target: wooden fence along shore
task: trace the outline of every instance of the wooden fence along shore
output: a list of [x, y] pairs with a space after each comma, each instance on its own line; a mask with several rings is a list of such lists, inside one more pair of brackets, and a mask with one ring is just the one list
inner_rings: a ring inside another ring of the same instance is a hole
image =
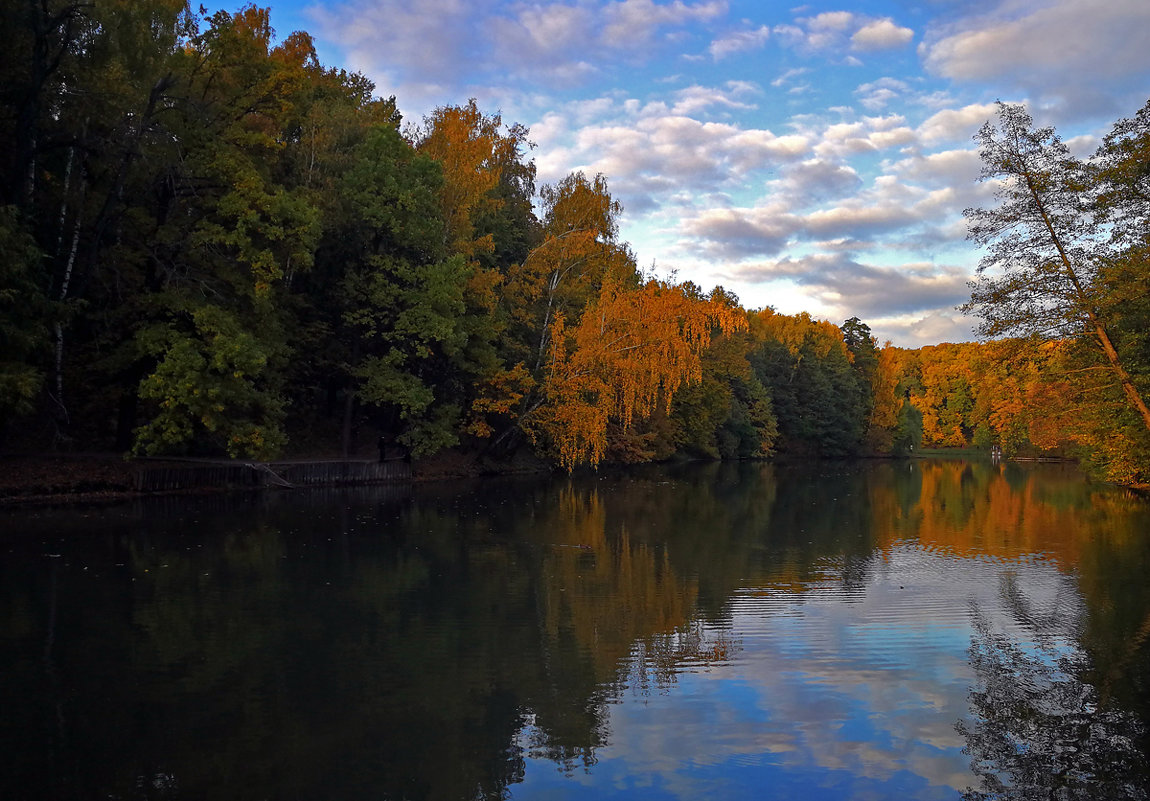
[[410, 465], [400, 459], [384, 462], [358, 461], [278, 462], [249, 462], [243, 463], [197, 462], [184, 465], [141, 466], [136, 475], [136, 490], [142, 493], [165, 492], [195, 489], [236, 489], [272, 487], [304, 487], [337, 486], [405, 482], [411, 479]]

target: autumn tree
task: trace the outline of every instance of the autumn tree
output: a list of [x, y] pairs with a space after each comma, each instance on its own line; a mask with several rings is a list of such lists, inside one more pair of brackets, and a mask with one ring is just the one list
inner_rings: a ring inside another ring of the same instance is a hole
[[605, 177], [600, 174], [588, 179], [583, 173], [573, 173], [558, 183], [542, 188], [542, 242], [528, 253], [521, 263], [512, 267], [504, 295], [511, 319], [511, 331], [522, 359], [537, 377], [545, 361], [551, 342], [552, 325], [559, 315], [569, 318], [578, 314], [585, 305], [597, 296], [605, 279], [610, 277], [619, 282], [638, 283], [634, 258], [625, 244], [618, 240], [618, 218], [623, 208], [610, 194]]
[[919, 380], [912, 394], [912, 402], [923, 414], [923, 442], [929, 446], [947, 448], [961, 448], [969, 445], [973, 428], [971, 414], [974, 404], [973, 376], [969, 361], [977, 345], [944, 343], [936, 346], [924, 346], [919, 353]]
[[568, 328], [565, 313], [558, 311], [550, 327], [550, 348], [542, 391], [545, 400], [525, 422], [528, 433], [552, 452], [559, 463], [570, 470], [579, 463], [599, 464], [606, 450], [608, 421], [615, 419], [625, 429], [637, 418], [649, 416], [660, 403], [668, 412], [675, 393], [682, 385], [702, 380], [701, 358], [715, 330], [730, 331], [746, 325], [740, 312], [719, 301], [694, 297], [682, 287], [652, 279], [636, 290], [613, 279], [604, 280], [597, 298], [587, 305], [577, 323]]
[[497, 425], [506, 425], [508, 417], [532, 384], [526, 367], [500, 344], [508, 324], [506, 306], [499, 304], [510, 269], [524, 259], [534, 242], [538, 225], [533, 212], [535, 166], [525, 156], [531, 145], [526, 127], [516, 124], [505, 126], [500, 115], [485, 115], [472, 98], [466, 105], [440, 107], [427, 117], [415, 137], [416, 150], [439, 163], [443, 177], [438, 194], [446, 252], [464, 258], [469, 274], [462, 294], [466, 312], [460, 316], [462, 344], [455, 363], [467, 375], [460, 383], [460, 403], [466, 417], [466, 432], [483, 439], [491, 435]]
[[[978, 313], [984, 320], [980, 330], [984, 335], [1035, 334], [1045, 337], [1088, 338], [1101, 354], [1104, 362], [1145, 429], [1150, 432], [1150, 408], [1127, 365], [1128, 353], [1120, 352], [1111, 333], [1115, 318], [1100, 296], [1101, 269], [1116, 254], [1104, 243], [1105, 231], [1094, 209], [1094, 170], [1072, 155], [1052, 128], [1036, 128], [1023, 106], [999, 103], [998, 124], [988, 122], [976, 136], [982, 161], [982, 179], [998, 181], [996, 208], [966, 210], [971, 239], [988, 249], [979, 266], [979, 278], [963, 311]], [[1112, 150], [1121, 150], [1120, 141], [1129, 141], [1119, 134], [1109, 140]]]
[[872, 403], [867, 421], [866, 445], [875, 453], [892, 453], [904, 455], [920, 443], [922, 438], [922, 415], [911, 403], [911, 388], [916, 382], [918, 373], [917, 352], [895, 347], [888, 342], [877, 352], [871, 387]]

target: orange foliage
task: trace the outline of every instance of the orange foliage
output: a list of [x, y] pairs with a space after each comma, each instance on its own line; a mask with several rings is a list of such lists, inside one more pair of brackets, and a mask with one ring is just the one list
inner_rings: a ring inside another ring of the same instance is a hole
[[505, 135], [501, 132], [502, 122], [500, 115], [485, 116], [478, 108], [474, 97], [464, 106], [440, 107], [425, 121], [425, 130], [418, 149], [439, 162], [443, 170], [444, 182], [440, 192], [445, 221], [447, 244], [451, 252], [462, 254], [469, 259], [480, 253], [490, 252], [494, 246], [491, 235], [475, 238], [473, 222], [477, 213], [497, 209], [503, 202], [492, 194], [500, 181], [502, 165], [514, 161], [526, 142], [527, 130], [519, 126], [512, 126]]
[[757, 340], [773, 339], [785, 345], [792, 357], [797, 357], [805, 344], [812, 344], [816, 355], [820, 358], [824, 358], [835, 348], [840, 349], [848, 360], [854, 360], [843, 339], [842, 333], [838, 326], [826, 320], [815, 320], [806, 311], [795, 315], [779, 314], [769, 307], [751, 314], [751, 326]]
[[873, 405], [868, 420], [868, 444], [875, 451], [881, 453], [889, 452], [893, 448], [894, 434], [899, 422], [899, 412], [907, 401], [900, 387], [913, 368], [915, 352], [892, 346], [888, 341], [878, 353], [878, 359], [872, 382]]
[[531, 341], [532, 351], [526, 354], [538, 369], [542, 364], [550, 344], [550, 333], [557, 314], [577, 314], [596, 294], [610, 275], [620, 280], [635, 275], [634, 261], [629, 249], [617, 242], [617, 217], [621, 212], [621, 205], [610, 197], [605, 177], [599, 174], [590, 179], [581, 173], [573, 173], [557, 184], [542, 188], [544, 241], [519, 264], [511, 267], [504, 295], [511, 317]]
[[701, 354], [709, 345], [713, 328], [731, 332], [746, 326], [743, 315], [726, 303], [694, 297], [681, 287], [654, 280], [637, 289], [626, 289], [610, 279], [604, 283], [598, 297], [587, 305], [577, 326], [569, 330], [562, 312], [552, 322], [550, 357], [545, 379], [546, 404], [525, 425], [532, 438], [550, 442], [561, 464], [569, 469], [584, 461], [596, 466], [606, 452], [608, 421], [616, 419], [625, 430], [636, 417], [649, 417], [661, 400], [668, 412], [674, 393], [681, 385], [702, 380]]
[[969, 428], [969, 413], [973, 406], [971, 360], [972, 353], [977, 344], [945, 344], [924, 347], [919, 350], [920, 384], [912, 393], [912, 401], [923, 415], [923, 445], [935, 447], [963, 447], [968, 444], [967, 433], [963, 428]]
[[513, 368], [496, 372], [479, 383], [476, 389], [476, 396], [471, 405], [469, 420], [465, 430], [470, 434], [482, 438], [487, 438], [495, 432], [488, 420], [490, 416], [511, 415], [525, 395], [534, 385], [534, 380], [521, 362]]

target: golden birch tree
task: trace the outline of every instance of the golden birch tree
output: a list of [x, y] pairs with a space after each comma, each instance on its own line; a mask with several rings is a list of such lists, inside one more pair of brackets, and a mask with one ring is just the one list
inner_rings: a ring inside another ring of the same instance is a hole
[[597, 465], [603, 457], [607, 444], [608, 422], [615, 419], [625, 431], [635, 419], [649, 416], [660, 403], [668, 413], [674, 393], [683, 385], [702, 379], [701, 355], [711, 341], [713, 330], [731, 331], [746, 327], [745, 315], [720, 299], [694, 297], [681, 286], [651, 279], [638, 289], [630, 289], [613, 280], [606, 280], [596, 298], [586, 307], [577, 323], [569, 327], [561, 311], [550, 324], [550, 348], [543, 389], [545, 401], [524, 424], [531, 438], [549, 449], [561, 465], [569, 470], [584, 462]]

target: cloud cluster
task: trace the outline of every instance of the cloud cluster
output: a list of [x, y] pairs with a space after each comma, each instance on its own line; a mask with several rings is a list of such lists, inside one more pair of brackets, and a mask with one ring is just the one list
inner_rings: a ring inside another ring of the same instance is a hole
[[1071, 115], [1130, 113], [1126, 106], [1144, 101], [1150, 70], [1147, 54], [1147, 33], [1150, 29], [1150, 4], [1142, 0], [1109, 0], [1103, 4], [1088, 0], [1047, 0], [1021, 3], [1004, 0], [986, 14], [961, 18], [933, 28], [918, 49], [927, 71], [960, 82], [989, 82], [1028, 94], [1063, 120]]
[[733, 279], [758, 283], [787, 280], [806, 290], [805, 294], [817, 299], [830, 318], [838, 320], [857, 315], [867, 320], [882, 320], [918, 316], [940, 309], [952, 309], [969, 296], [967, 271], [964, 266], [913, 262], [884, 266], [857, 260], [845, 253], [819, 253], [807, 256], [787, 257], [771, 261], [749, 262], [732, 270]]
[[875, 18], [848, 11], [822, 12], [814, 16], [797, 18], [793, 23], [776, 26], [773, 31], [782, 43], [806, 52], [850, 52], [869, 53], [900, 48], [910, 43], [914, 37], [914, 30], [899, 25], [890, 17]]
[[537, 162], [541, 182], [554, 182], [573, 169], [608, 175], [613, 189], [631, 214], [658, 208], [660, 201], [686, 189], [697, 194], [741, 187], [749, 175], [775, 170], [782, 164], [798, 160], [808, 153], [811, 143], [803, 134], [777, 134], [769, 129], [746, 128], [732, 122], [709, 121], [698, 117], [706, 109], [741, 109], [754, 105], [747, 101], [760, 90], [747, 83], [736, 83], [721, 88], [693, 86], [672, 93], [672, 103], [658, 101], [642, 104], [635, 100], [604, 99], [596, 106], [597, 116], [576, 125], [575, 120], [587, 106], [579, 105], [554, 111], [532, 126], [532, 135], [542, 146]]
[[763, 46], [769, 38], [770, 32], [770, 27], [765, 25], [755, 28], [731, 32], [713, 41], [709, 47], [710, 54], [717, 61], [740, 52], [755, 50]]
[[663, 35], [717, 20], [728, 12], [725, 0], [656, 2], [652, 0], [610, 0], [606, 2], [556, 2], [512, 5], [494, 0], [425, 0], [417, 5], [403, 0], [345, 0], [326, 6], [311, 6], [309, 12], [322, 39], [338, 43], [348, 66], [375, 78], [384, 92], [399, 91], [415, 105], [427, 105], [423, 98], [455, 93], [481, 84], [515, 80], [527, 85], [543, 83], [553, 87], [579, 84], [598, 74], [606, 63], [647, 60], [661, 45]]
[[909, 28], [898, 26], [889, 17], [862, 25], [851, 37], [851, 43], [852, 49], [864, 52], [870, 52], [896, 48], [908, 44], [913, 40], [914, 32]]

